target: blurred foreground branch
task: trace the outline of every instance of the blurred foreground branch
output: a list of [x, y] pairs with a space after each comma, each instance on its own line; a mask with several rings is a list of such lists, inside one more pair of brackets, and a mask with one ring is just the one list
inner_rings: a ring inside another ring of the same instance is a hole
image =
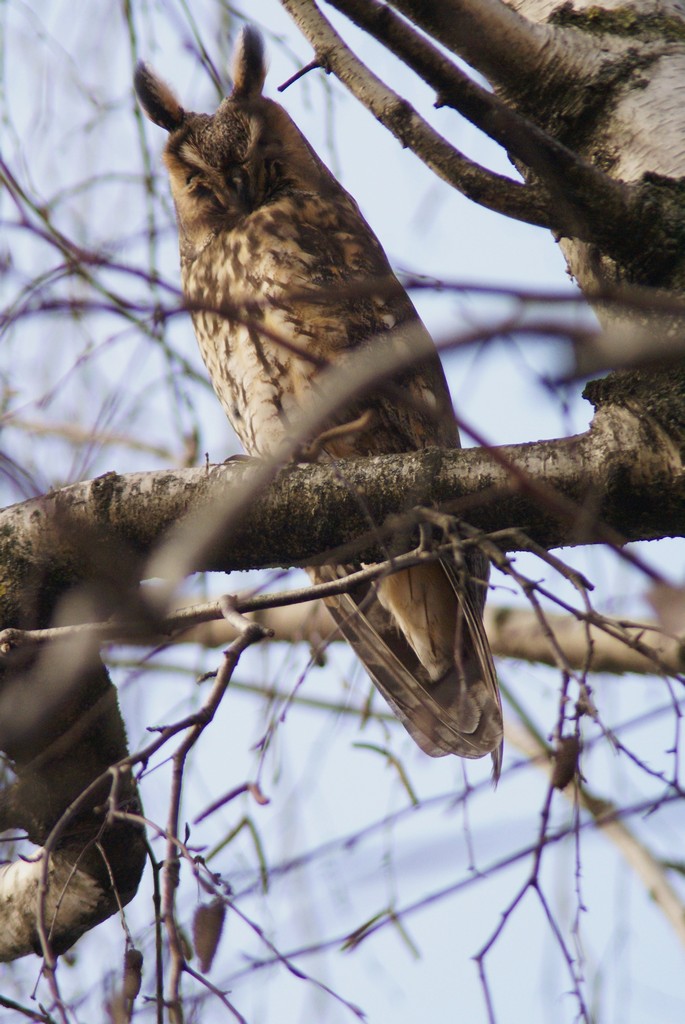
[[[574, 669], [615, 674], [633, 673], [650, 675], [655, 673], [655, 659], [674, 673], [681, 673], [685, 667], [684, 643], [680, 639], [663, 635], [657, 623], [627, 624], [608, 617], [604, 618], [607, 628], [603, 629], [570, 615], [546, 612], [545, 619], [570, 666]], [[499, 607], [491, 603], [486, 606], [484, 617], [490, 646], [495, 656], [554, 666], [557, 662], [546, 631], [542, 629], [538, 618], [530, 608]], [[335, 625], [323, 603], [319, 602], [315, 605], [292, 605], [255, 613], [253, 617], [258, 623], [272, 632], [274, 642], [307, 642], [317, 647], [323, 637], [334, 640], [343, 639], [334, 633]], [[193, 627], [181, 639], [185, 642], [200, 643], [208, 647], [221, 647], [234, 638], [234, 634], [223, 620], [217, 620]], [[639, 641], [643, 647], [653, 650], [654, 658], [630, 646], [630, 641]]]

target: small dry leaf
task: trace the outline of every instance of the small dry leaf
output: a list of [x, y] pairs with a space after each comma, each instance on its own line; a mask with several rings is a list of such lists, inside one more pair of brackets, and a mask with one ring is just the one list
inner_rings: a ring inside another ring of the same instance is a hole
[[184, 928], [178, 928], [178, 937], [180, 942], [182, 954], [188, 962], [193, 959], [193, 947], [189, 938], [183, 929]]
[[555, 763], [552, 778], [552, 785], [561, 791], [570, 783], [577, 773], [580, 748], [579, 738], [575, 735], [559, 738], [555, 754]]
[[665, 631], [676, 636], [685, 635], [685, 588], [672, 586], [664, 583], [656, 583], [649, 591], [646, 596], [655, 611], [660, 624]]
[[124, 959], [123, 992], [124, 998], [131, 1003], [135, 1000], [140, 990], [142, 981], [143, 954], [135, 948], [131, 948], [126, 951]]
[[269, 798], [262, 793], [261, 789], [257, 783], [251, 782], [247, 784], [247, 790], [258, 804], [264, 806], [269, 804], [270, 802]]
[[198, 959], [201, 972], [205, 973], [210, 970], [221, 935], [225, 916], [225, 904], [221, 898], [217, 897], [208, 904], [200, 905], [196, 910], [193, 921], [193, 945]]

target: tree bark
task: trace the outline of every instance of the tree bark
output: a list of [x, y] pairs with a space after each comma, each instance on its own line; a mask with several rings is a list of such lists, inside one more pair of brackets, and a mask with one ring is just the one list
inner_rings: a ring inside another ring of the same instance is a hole
[[[396, 517], [421, 505], [440, 508], [487, 532], [506, 531], [496, 539], [504, 551], [520, 548], [522, 534], [547, 548], [606, 542], [613, 544], [684, 534], [685, 475], [678, 449], [661, 426], [635, 415], [627, 408], [610, 407], [597, 414], [590, 432], [570, 438], [499, 447], [444, 451], [435, 449], [404, 455], [352, 460], [333, 467], [323, 464], [287, 466], [262, 488], [263, 466], [255, 460], [205, 468], [118, 476], [112, 473], [12, 507], [0, 512], [0, 527], [6, 540], [0, 553], [2, 579], [23, 579], [30, 564], [42, 564], [45, 590], [57, 591], [69, 569], [98, 562], [98, 552], [116, 553], [117, 572], [131, 585], [148, 574], [161, 575], [159, 560], [145, 568], [163, 537], [190, 572], [317, 564], [345, 557], [364, 562], [386, 556], [378, 540], [386, 523], [385, 541], [406, 534], [403, 547], [412, 545], [417, 516], [412, 514], [403, 525]], [[18, 593], [10, 585], [0, 597], [0, 609], [5, 627], [16, 624]], [[112, 613], [129, 592], [120, 582], [120, 592], [99, 597], [101, 616], [89, 609], [91, 619]], [[215, 536], [209, 547], [204, 540], [213, 532]]]

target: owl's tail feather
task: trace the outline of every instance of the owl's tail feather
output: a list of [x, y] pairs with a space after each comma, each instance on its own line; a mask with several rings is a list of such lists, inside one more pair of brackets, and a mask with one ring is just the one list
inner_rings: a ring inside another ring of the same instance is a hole
[[[498, 781], [501, 767], [503, 727], [501, 705], [495, 669], [480, 613], [472, 595], [459, 584], [454, 573], [444, 566], [458, 599], [458, 647], [453, 668], [437, 681], [432, 680], [389, 613], [380, 603], [371, 585], [357, 587], [353, 592], [325, 600], [327, 606], [340, 631], [360, 658], [378, 690], [420, 748], [432, 757], [453, 753], [466, 758], [479, 758], [491, 752], [493, 764], [493, 781]], [[313, 581], [324, 582], [343, 577], [352, 569], [343, 567], [324, 566], [308, 570]]]

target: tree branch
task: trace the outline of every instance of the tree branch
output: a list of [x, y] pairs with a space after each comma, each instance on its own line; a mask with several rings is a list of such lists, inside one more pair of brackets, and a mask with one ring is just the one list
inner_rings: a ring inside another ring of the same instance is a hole
[[[622, 817], [621, 810], [608, 801], [598, 797], [583, 784], [578, 783], [563, 788], [563, 795], [573, 804], [575, 800], [590, 814], [609, 841], [613, 843], [644, 885], [646, 890], [670, 923], [680, 944], [685, 946], [685, 908], [682, 899], [670, 881], [667, 868], [637, 836]], [[553, 770], [548, 748], [522, 726], [508, 721], [507, 739], [533, 763], [551, 776]]]
[[487, 208], [522, 221], [544, 227], [554, 226], [553, 212], [545, 195], [540, 188], [523, 185], [488, 170], [470, 160], [452, 146], [421, 117], [407, 101], [390, 89], [356, 57], [319, 10], [313, 0], [281, 0], [282, 4], [291, 15], [315, 50], [317, 63], [327, 71], [333, 71], [340, 80], [403, 145], [410, 148], [430, 169], [469, 198]]
[[[631, 195], [629, 189], [571, 150], [502, 100], [473, 81], [436, 48], [378, 0], [327, 0], [332, 5], [383, 44], [437, 92], [438, 104], [451, 106], [540, 177], [555, 200], [551, 225], [557, 233], [605, 245], [610, 252], [618, 235], [621, 248], [625, 247], [626, 224], [631, 217]], [[537, 68], [536, 63], [526, 69], [531, 78]], [[506, 14], [520, 20], [518, 16], [505, 9]], [[488, 47], [495, 44], [488, 38]]]
[[530, 21], [499, 0], [443, 0], [439, 3], [426, 3], [422, 0], [391, 0], [391, 5], [486, 77], [491, 82], [507, 90], [519, 92], [522, 80], [527, 86], [533, 77], [547, 81], [550, 77], [556, 80], [557, 88], [563, 82], [571, 82], [580, 72], [586, 77], [592, 65], [597, 69], [600, 63], [596, 48], [578, 33]]
[[123, 809], [139, 809], [136, 783], [130, 772], [118, 774], [114, 781], [106, 775], [110, 766], [126, 755], [126, 738], [115, 691], [102, 664], [80, 657], [79, 644], [51, 644], [26, 671], [10, 673], [3, 663], [0, 678], [0, 748], [12, 758], [16, 781], [2, 790], [0, 801], [0, 830], [25, 828], [31, 841], [42, 846], [32, 857], [0, 866], [0, 963], [44, 949], [48, 973], [52, 970], [55, 955], [69, 948], [88, 929], [120, 910], [135, 895], [145, 862], [144, 838], [138, 825], [108, 819], [108, 800]]
[[[0, 513], [0, 529], [6, 541], [1, 550], [0, 572], [8, 580], [25, 579], [32, 565], [42, 565], [48, 580], [82, 563], [87, 542], [117, 555], [121, 572], [126, 550], [131, 580], [145, 573], [142, 563], [153, 554], [162, 537], [174, 528], [181, 538], [199, 537], [200, 545], [187, 572], [317, 564], [344, 559], [371, 561], [384, 557], [378, 546], [379, 537], [411, 536], [417, 517], [392, 520], [419, 505], [438, 507], [462, 517], [485, 531], [505, 531], [514, 525], [545, 548], [609, 541], [615, 543], [684, 534], [685, 474], [674, 446], [655, 424], [614, 406], [599, 411], [590, 432], [576, 437], [491, 448], [427, 451], [346, 461], [337, 464], [292, 465], [265, 476], [258, 460], [205, 468], [118, 476], [113, 473], [11, 507]], [[2, 625], [15, 625], [16, 596], [10, 584], [0, 598]], [[501, 548], [517, 548], [520, 540], [515, 534], [497, 537]], [[226, 506], [239, 506], [229, 526], [218, 516]], [[214, 530], [216, 538], [202, 546], [202, 538]]]
[[[604, 673], [652, 675], [662, 667], [675, 674], [685, 670], [685, 653], [681, 639], [666, 635], [656, 622], [628, 623], [609, 617], [602, 617], [606, 629], [589, 623], [581, 616], [546, 612], [545, 617], [565, 659], [573, 669]], [[547, 633], [542, 629], [537, 615], [528, 608], [502, 607], [490, 602], [485, 608], [484, 619], [491, 648], [494, 656], [553, 666], [557, 664]], [[308, 642], [316, 647], [326, 637], [329, 643], [343, 638], [334, 634], [335, 624], [322, 601], [314, 605], [302, 604], [271, 608], [251, 615], [259, 624], [269, 629], [275, 642]], [[191, 628], [180, 638], [183, 642], [198, 643], [208, 647], [220, 647], [234, 638], [235, 634], [218, 615], [213, 621], [206, 621]]]

